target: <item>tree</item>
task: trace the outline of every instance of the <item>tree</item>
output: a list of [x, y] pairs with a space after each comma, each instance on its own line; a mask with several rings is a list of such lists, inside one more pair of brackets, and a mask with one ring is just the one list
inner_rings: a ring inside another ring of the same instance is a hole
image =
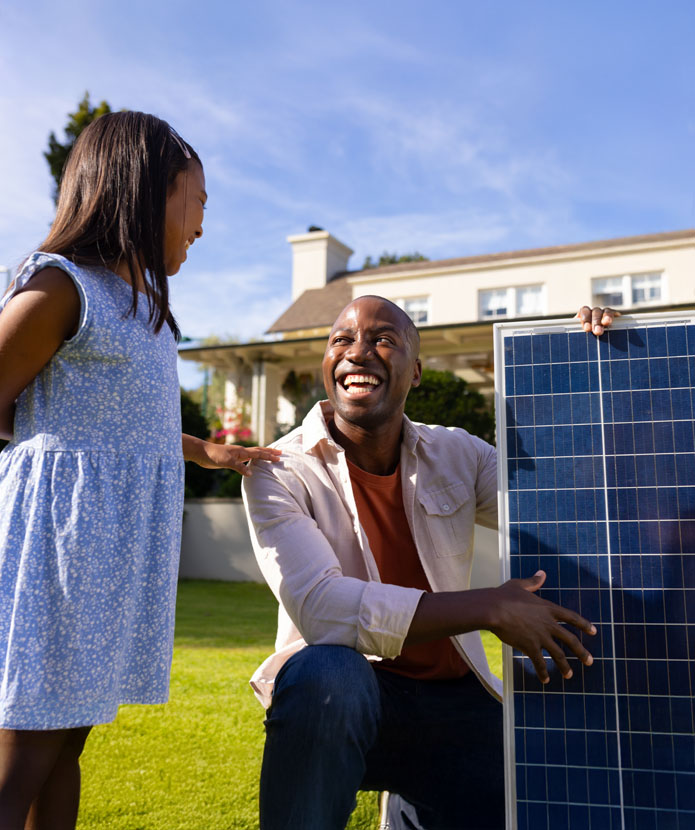
[[[210, 496], [221, 497], [241, 497], [241, 474], [231, 469], [211, 469], [203, 468], [193, 462], [185, 462], [185, 497], [190, 498], [198, 498]], [[210, 440], [210, 428], [207, 420], [204, 416], [199, 405], [190, 393], [181, 389], [181, 400], [182, 432], [206, 440]], [[235, 443], [253, 447], [254, 443], [236, 439]]]
[[[206, 420], [203, 416], [199, 406], [186, 391], [181, 389], [181, 416], [183, 433], [204, 439], [209, 439], [209, 428]], [[211, 486], [210, 477], [210, 471], [199, 466], [193, 462], [185, 462], [185, 493], [187, 497], [200, 497], [208, 494]]]
[[468, 383], [451, 372], [423, 369], [420, 386], [411, 390], [406, 402], [405, 413], [411, 420], [428, 424], [461, 427], [491, 443], [495, 442], [495, 423], [494, 416], [484, 396], [469, 387]]
[[68, 122], [64, 129], [67, 140], [64, 144], [59, 142], [54, 132], [50, 133], [48, 140], [49, 149], [44, 154], [52, 176], [55, 182], [54, 199], [57, 204], [62, 172], [68, 156], [77, 138], [84, 128], [101, 116], [112, 111], [110, 106], [104, 99], [96, 107], [92, 107], [90, 103], [89, 92], [86, 92], [76, 111], [68, 114]]
[[384, 251], [377, 262], [373, 261], [371, 256], [367, 256], [362, 266], [362, 270], [381, 267], [394, 264], [429, 261], [429, 258], [416, 251], [412, 253], [399, 256], [397, 253], [391, 253]]

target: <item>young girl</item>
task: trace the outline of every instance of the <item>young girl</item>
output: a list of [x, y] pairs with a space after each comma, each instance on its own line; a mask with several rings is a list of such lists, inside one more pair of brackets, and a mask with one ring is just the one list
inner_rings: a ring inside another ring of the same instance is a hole
[[184, 458], [208, 467], [231, 467], [248, 474], [242, 462], [252, 458], [275, 459], [276, 451], [216, 445], [181, 434], [176, 355], [178, 329], [169, 308], [167, 278], [177, 273], [191, 244], [201, 236], [206, 193], [203, 169], [196, 152], [163, 121], [140, 112], [107, 114], [90, 125], [78, 139], [65, 168], [55, 222], [39, 251], [28, 258], [0, 305], [0, 437], [12, 440], [0, 456], [0, 826], [5, 830], [74, 828], [79, 802], [79, 757], [91, 725], [114, 720], [119, 703], [159, 703], [167, 701], [182, 509]]

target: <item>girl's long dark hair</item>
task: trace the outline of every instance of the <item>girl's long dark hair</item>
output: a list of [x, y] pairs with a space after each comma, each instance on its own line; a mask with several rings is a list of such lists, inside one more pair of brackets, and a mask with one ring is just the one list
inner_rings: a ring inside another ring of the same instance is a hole
[[135, 315], [138, 304], [137, 273], [143, 272], [150, 321], [156, 333], [167, 322], [177, 339], [180, 333], [169, 307], [168, 281], [164, 261], [164, 235], [167, 192], [176, 177], [189, 163], [186, 153], [200, 164], [198, 154], [173, 131], [165, 121], [145, 113], [125, 111], [103, 115], [93, 122], [80, 134], [69, 156], [62, 175], [56, 216], [48, 236], [38, 250], [60, 254], [77, 264], [98, 265], [114, 268], [125, 261], [131, 276], [132, 300], [129, 312]]

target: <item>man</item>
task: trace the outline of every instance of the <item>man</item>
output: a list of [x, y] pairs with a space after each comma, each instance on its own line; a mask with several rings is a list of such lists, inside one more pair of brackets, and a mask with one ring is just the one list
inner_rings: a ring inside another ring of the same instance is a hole
[[[490, 589], [469, 590], [474, 522], [496, 527], [497, 487], [495, 449], [462, 430], [412, 424], [403, 414], [407, 393], [421, 381], [418, 331], [404, 312], [382, 297], [362, 297], [347, 305], [333, 326], [322, 363], [328, 401], [316, 405], [300, 427], [279, 441], [283, 460], [272, 465], [255, 465], [254, 476], [243, 482], [254, 549], [262, 571], [281, 606], [276, 651], [255, 674], [251, 684], [269, 709], [261, 782], [261, 830], [339, 830], [346, 826], [358, 789], [389, 790], [391, 828], [498, 830], [504, 826], [504, 800], [501, 683], [489, 672], [479, 632], [486, 629], [529, 656], [542, 683], [550, 680], [542, 651], [546, 650], [566, 678], [573, 673], [562, 645], [588, 666], [593, 658], [564, 622], [590, 635], [596, 630], [586, 619], [536, 596], [545, 579], [543, 572]], [[612, 320], [611, 312], [585, 308], [580, 313], [584, 326], [599, 334]]]

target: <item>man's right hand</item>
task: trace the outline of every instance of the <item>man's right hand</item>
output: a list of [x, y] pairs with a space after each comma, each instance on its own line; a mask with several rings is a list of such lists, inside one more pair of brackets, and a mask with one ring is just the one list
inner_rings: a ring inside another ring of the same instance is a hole
[[547, 575], [541, 570], [530, 578], [509, 580], [499, 587], [465, 591], [424, 593], [412, 621], [405, 643], [412, 644], [477, 630], [489, 630], [504, 642], [521, 651], [530, 658], [542, 683], [550, 682], [543, 651], [548, 652], [565, 679], [570, 679], [572, 672], [562, 644], [588, 667], [594, 659], [577, 637], [564, 626], [568, 624], [585, 633], [595, 635], [597, 629], [587, 620], [575, 612], [536, 596]]
[[546, 577], [545, 571], [538, 571], [533, 577], [522, 579], [513, 579], [492, 590], [498, 595], [492, 611], [492, 621], [486, 627], [501, 640], [526, 654], [531, 660], [542, 683], [550, 682], [548, 672], [542, 651], [547, 651], [566, 680], [573, 676], [565, 653], [560, 643], [565, 644], [587, 667], [593, 663], [593, 657], [580, 641], [564, 624], [568, 624], [590, 635], [596, 634], [596, 628], [582, 616], [559, 605], [542, 599], [534, 594], [542, 587]]

